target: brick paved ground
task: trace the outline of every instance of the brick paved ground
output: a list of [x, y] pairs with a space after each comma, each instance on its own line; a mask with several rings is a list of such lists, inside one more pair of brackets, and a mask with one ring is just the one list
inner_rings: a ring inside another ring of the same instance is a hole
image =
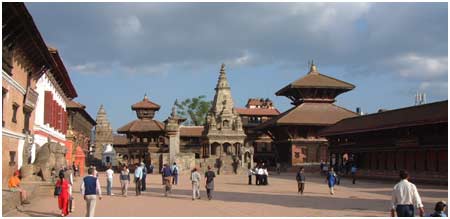
[[[114, 196], [104, 196], [103, 200], [97, 201], [96, 216], [388, 216], [392, 183], [363, 180], [354, 185], [347, 179], [343, 179], [340, 186], [336, 187], [334, 197], [328, 193], [328, 188], [323, 179], [317, 176], [308, 176], [304, 196], [299, 196], [296, 192], [296, 182], [293, 174], [283, 173], [279, 175], [272, 175], [269, 179], [270, 186], [247, 186], [247, 176], [223, 175], [216, 177], [216, 189], [213, 201], [205, 200], [206, 195], [204, 189], [201, 192], [202, 200], [191, 201], [191, 186], [188, 176], [181, 176], [178, 186], [175, 186], [172, 194], [169, 198], [163, 197], [160, 175], [151, 175], [147, 181], [149, 191], [137, 198], [134, 194], [134, 184], [130, 188], [129, 197], [120, 196], [118, 176], [116, 173], [113, 187]], [[57, 199], [50, 195], [33, 200], [32, 204], [25, 207], [23, 212], [14, 211], [3, 216], [58, 216]], [[440, 200], [447, 200], [448, 194], [448, 188], [443, 186], [417, 185], [428, 214], [431, 212], [436, 202]], [[86, 207], [79, 191], [80, 179], [75, 183], [75, 212], [69, 216], [84, 216]], [[105, 193], [105, 175], [101, 172], [100, 177], [103, 192]]]

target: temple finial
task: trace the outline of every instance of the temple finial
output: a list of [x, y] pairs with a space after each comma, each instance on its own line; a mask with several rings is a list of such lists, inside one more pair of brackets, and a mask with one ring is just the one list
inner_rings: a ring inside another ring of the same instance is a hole
[[225, 65], [226, 64], [222, 63], [220, 73], [225, 73]]
[[148, 100], [148, 97], [146, 93], [144, 95], [144, 100]]
[[310, 72], [308, 73], [316, 72], [317, 74], [317, 69], [316, 65], [315, 65], [313, 60], [311, 61]]

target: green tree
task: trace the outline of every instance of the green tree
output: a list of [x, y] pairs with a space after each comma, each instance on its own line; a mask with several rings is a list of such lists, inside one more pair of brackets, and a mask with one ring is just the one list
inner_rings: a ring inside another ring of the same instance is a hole
[[185, 124], [190, 125], [195, 125], [197, 126], [204, 125], [207, 114], [212, 105], [212, 101], [205, 101], [206, 96], [202, 95], [200, 96], [186, 99], [180, 102], [176, 101], [174, 105], [178, 108], [177, 110], [177, 114], [187, 119], [185, 123]]

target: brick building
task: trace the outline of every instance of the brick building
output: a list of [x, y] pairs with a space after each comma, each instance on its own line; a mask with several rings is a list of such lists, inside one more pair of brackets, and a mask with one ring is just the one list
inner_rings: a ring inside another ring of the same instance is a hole
[[[66, 139], [66, 135], [68, 127], [68, 114], [66, 108], [68, 104], [73, 98], [77, 97], [76, 91], [71, 81], [68, 73], [62, 61], [57, 49], [49, 47], [48, 50], [52, 58], [52, 69], [44, 73], [37, 81], [37, 88], [38, 98], [36, 106], [36, 115], [34, 123], [34, 142], [37, 149], [49, 141], [60, 143], [62, 145], [66, 146], [67, 151], [73, 151], [73, 142]], [[66, 163], [70, 164], [69, 159]]]
[[36, 111], [36, 104], [38, 97], [36, 82], [41, 76], [45, 72], [52, 67], [53, 61], [42, 38], [29, 13], [23, 3], [2, 3], [3, 9], [3, 14], [2, 31], [3, 35], [2, 48], [2, 180], [2, 185], [5, 185], [5, 183], [15, 170], [19, 169], [23, 164], [29, 162], [34, 131], [33, 127]]
[[367, 177], [397, 179], [399, 170], [405, 169], [409, 172], [413, 180], [430, 181], [447, 184], [448, 180], [448, 100], [433, 103], [380, 112], [372, 114], [344, 119], [332, 126], [323, 130], [320, 134], [325, 136], [329, 141], [330, 163], [335, 166], [348, 167], [354, 163], [359, 169], [358, 174]]
[[264, 162], [268, 165], [274, 165], [277, 159], [276, 150], [273, 150], [274, 145], [272, 139], [266, 134], [262, 131], [254, 128], [263, 123], [280, 114], [280, 113], [274, 106], [271, 100], [259, 98], [250, 98], [247, 103], [245, 108], [235, 108], [236, 112], [238, 113], [242, 120], [243, 126], [246, 136], [245, 140], [245, 144], [248, 144], [254, 147], [254, 160], [257, 162]]
[[66, 137], [67, 140], [72, 142], [73, 148], [66, 154], [66, 158], [69, 164], [75, 163], [75, 164], [80, 166], [80, 172], [82, 176], [86, 165], [86, 159], [89, 152], [89, 146], [91, 142], [91, 132], [93, 128], [96, 124], [95, 120], [90, 116], [86, 110], [86, 106], [72, 100], [68, 102], [66, 108], [68, 115], [67, 114], [68, 122], [68, 127]]

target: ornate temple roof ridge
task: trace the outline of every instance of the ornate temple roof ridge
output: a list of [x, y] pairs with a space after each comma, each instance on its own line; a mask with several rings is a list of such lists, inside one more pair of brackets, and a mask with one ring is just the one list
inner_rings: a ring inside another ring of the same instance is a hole
[[132, 105], [132, 110], [143, 109], [152, 109], [156, 110], [156, 111], [160, 109], [160, 105], [157, 104], [149, 100], [147, 94], [145, 94], [143, 100]]

